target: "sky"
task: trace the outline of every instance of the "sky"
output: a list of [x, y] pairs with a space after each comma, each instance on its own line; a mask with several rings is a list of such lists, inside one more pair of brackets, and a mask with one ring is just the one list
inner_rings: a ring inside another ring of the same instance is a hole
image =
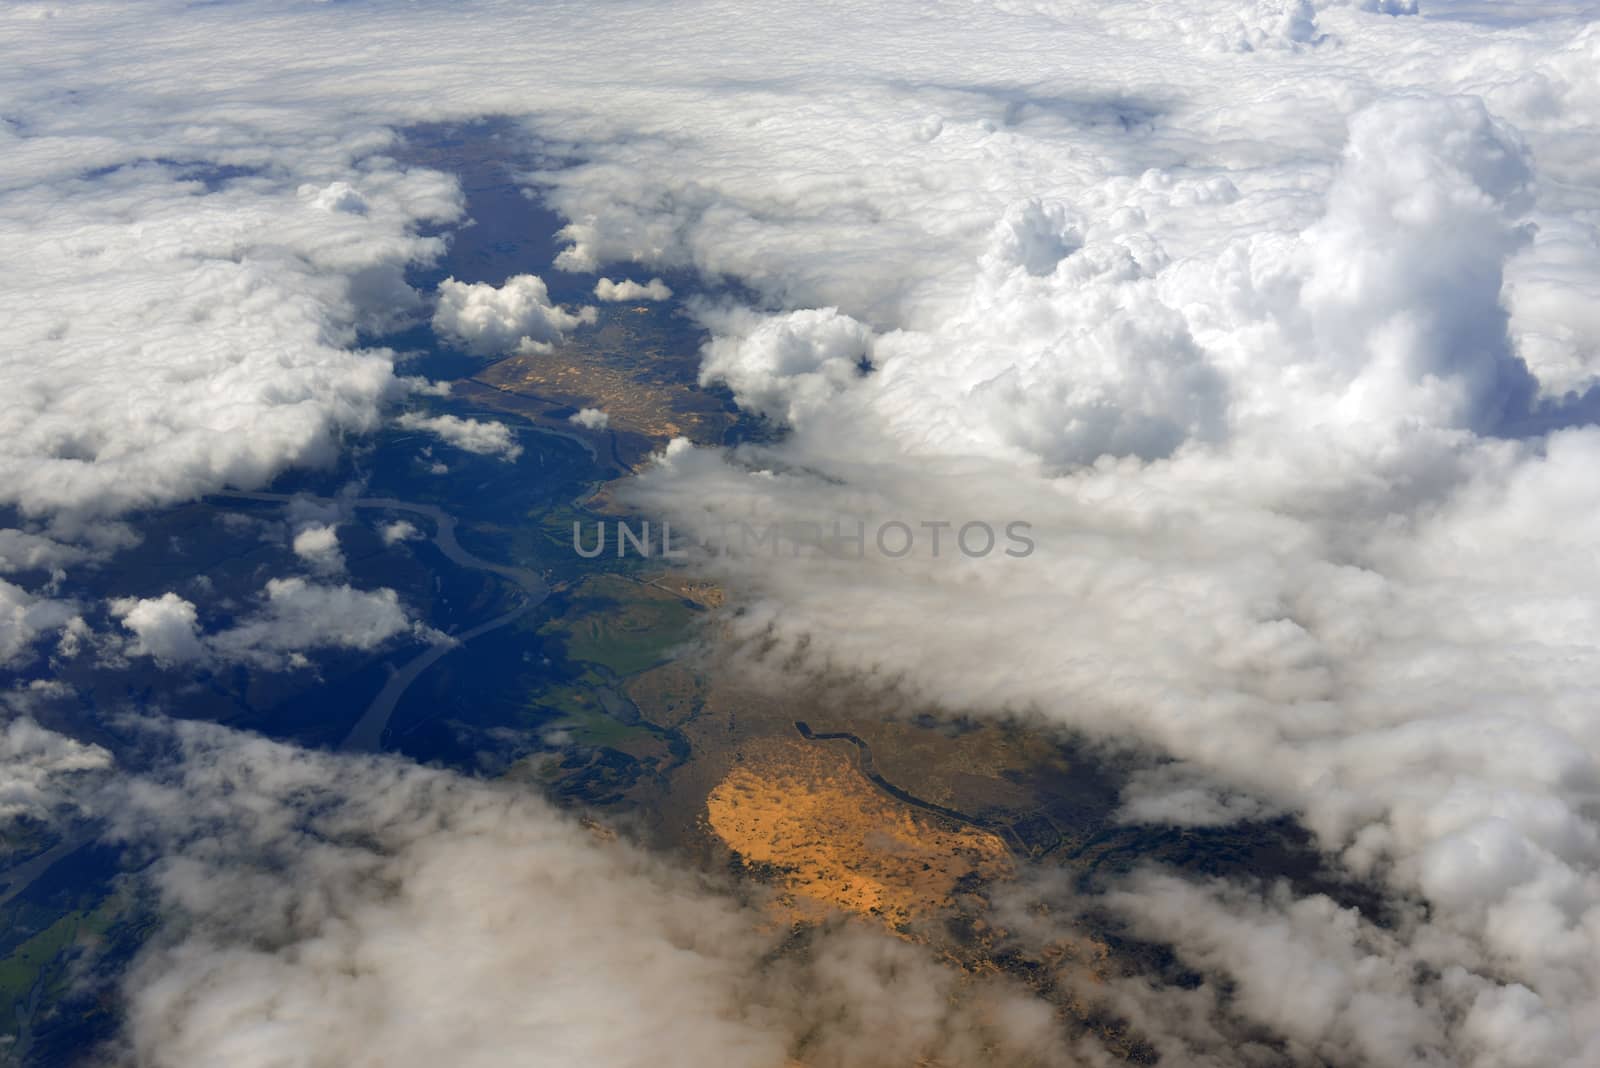
[[[1246, 1034], [1271, 1033], [1294, 1064], [1545, 1066], [1600, 1063], [1600, 730], [1591, 714], [1600, 673], [1600, 429], [1600, 8], [1590, 4], [1318, 3], [1309, 0], [795, 4], [91, 3], [6, 5], [0, 24], [0, 507], [0, 668], [83, 655], [288, 662], [300, 646], [339, 639], [295, 620], [350, 619], [338, 632], [374, 644], [421, 627], [388, 592], [347, 585], [331, 516], [298, 516], [292, 543], [306, 573], [270, 578], [252, 619], [216, 632], [184, 596], [131, 599], [115, 591], [115, 554], [139, 539], [137, 516], [227, 488], [254, 490], [393, 420], [468, 450], [515, 459], [515, 440], [499, 424], [403, 413], [418, 384], [365, 337], [419, 322], [485, 356], [550, 344], [593, 321], [594, 311], [554, 303], [538, 274], [413, 291], [405, 271], [434, 261], [465, 203], [451, 176], [396, 161], [398, 129], [499, 115], [572, 161], [525, 179], [565, 223], [549, 274], [605, 271], [594, 298], [665, 294], [661, 274], [738, 282], [743, 298], [691, 299], [686, 308], [709, 333], [701, 375], [790, 431], [778, 442], [731, 451], [674, 443], [630, 487], [635, 500], [692, 532], [751, 515], [1031, 525], [1038, 549], [1025, 558], [870, 554], [862, 561], [705, 556], [690, 563], [739, 592], [734, 632], [801, 653], [802, 671], [857, 676], [953, 713], [1026, 719], [1165, 757], [1120, 798], [1129, 822], [1214, 825], [1275, 814], [1299, 820], [1340, 876], [1379, 888], [1397, 919], [1385, 929], [1319, 895], [1144, 869], [1106, 892], [1110, 908], [1209, 977], [1192, 992], [1128, 983], [1105, 992], [1181, 1064], [1251, 1064]], [[161, 888], [194, 924], [144, 963], [161, 981], [130, 985], [129, 1055], [151, 1064], [266, 1063], [274, 1048], [306, 1049], [294, 1063], [398, 1063], [431, 1047], [395, 1024], [430, 1013], [480, 1040], [478, 1064], [537, 1044], [527, 1019], [458, 1017], [501, 974], [564, 1036], [534, 1063], [640, 1064], [660, 1046], [615, 1029], [548, 969], [578, 932], [603, 932], [578, 987], [682, 1007], [661, 1018], [702, 1062], [782, 1064], [798, 1034], [822, 1034], [820, 1063], [896, 1063], [867, 1025], [796, 1019], [792, 991], [760, 989], [760, 925], [730, 891], [593, 837], [532, 801], [382, 761], [293, 753], [223, 731], [187, 739], [164, 779], [122, 777], [105, 755], [33, 725], [19, 687], [1, 753], [0, 810], [68, 804], [92, 781], [129, 836], [165, 857]], [[942, 974], [843, 933], [823, 972], [781, 981], [880, 994], [905, 1047], [970, 1060], [992, 1022], [1041, 1063], [1097, 1063], [1104, 1051], [1053, 1048], [1030, 1001], [1000, 987], [973, 1020], [940, 1021]], [[459, 848], [550, 880], [532, 893], [559, 922], [524, 929], [502, 888], [473, 932], [438, 901], [485, 891], [436, 859]], [[288, 867], [240, 868], [163, 790], [205, 791], [215, 768], [250, 758], [266, 767], [254, 803], [220, 794], [204, 815]], [[51, 572], [102, 567], [113, 577], [102, 612], [60, 595]], [[459, 981], [415, 990], [418, 954], [466, 940]], [[639, 907], [620, 932], [572, 897], [597, 879]], [[354, 844], [306, 845], [306, 824], [327, 812]], [[275, 992], [312, 977], [337, 996], [285, 1007]], [[237, 869], [239, 898], [204, 889]]]

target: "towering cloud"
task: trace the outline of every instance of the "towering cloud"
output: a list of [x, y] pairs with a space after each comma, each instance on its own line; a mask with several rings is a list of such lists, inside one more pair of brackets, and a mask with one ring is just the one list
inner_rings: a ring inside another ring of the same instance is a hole
[[1527, 417], [1538, 385], [1512, 347], [1501, 297], [1505, 262], [1531, 239], [1532, 227], [1522, 220], [1532, 204], [1530, 159], [1519, 139], [1472, 97], [1440, 100], [1406, 100], [1378, 105], [1357, 114], [1325, 217], [1303, 236], [1310, 265], [1303, 302], [1321, 349], [1309, 362], [1348, 376], [1338, 410], [1356, 419], [1420, 418], [1431, 424], [1465, 426], [1492, 432]]

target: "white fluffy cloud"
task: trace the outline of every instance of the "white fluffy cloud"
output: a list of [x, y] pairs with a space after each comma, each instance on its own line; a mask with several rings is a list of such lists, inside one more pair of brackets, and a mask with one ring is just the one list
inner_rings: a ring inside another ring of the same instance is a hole
[[587, 429], [597, 430], [606, 428], [609, 424], [609, 415], [600, 409], [592, 408], [583, 408], [569, 417], [569, 422]]
[[741, 407], [796, 425], [823, 407], [860, 377], [870, 361], [872, 338], [868, 327], [830, 307], [766, 317], [735, 311], [708, 311], [704, 314], [718, 326], [718, 336], [707, 346], [700, 376], [702, 384], [727, 383]]
[[297, 556], [319, 572], [334, 574], [344, 571], [345, 561], [340, 549], [336, 524], [310, 523], [297, 530], [292, 541], [292, 549]]
[[416, 412], [407, 412], [396, 418], [396, 424], [402, 428], [430, 433], [449, 444], [474, 454], [496, 456], [507, 462], [515, 461], [523, 451], [509, 427], [502, 423], [491, 420], [481, 420], [450, 415], [426, 416]]
[[1519, 138], [1470, 97], [1383, 103], [1357, 114], [1326, 214], [1302, 238], [1311, 269], [1303, 283], [1303, 305], [1320, 348], [1306, 363], [1349, 375], [1337, 414], [1366, 420], [1421, 419], [1433, 425], [1460, 425], [1493, 431], [1527, 414], [1538, 384], [1513, 349], [1500, 297], [1506, 260], [1528, 242], [1533, 230], [1524, 220], [1531, 205], [1531, 161]]
[[317, 649], [373, 650], [400, 634], [409, 634], [426, 641], [446, 640], [443, 636], [411, 620], [392, 588], [363, 591], [348, 586], [314, 583], [301, 578], [268, 580], [260, 607], [224, 630], [202, 635], [196, 605], [169, 591], [158, 598], [124, 598], [111, 601], [111, 612], [134, 637], [127, 650], [130, 655], [148, 655], [164, 666], [177, 667], [214, 661], [250, 663], [274, 671], [301, 663], [300, 654]]
[[113, 173], [97, 180], [48, 175], [48, 168], [74, 165], [70, 152], [51, 165], [12, 136], [18, 179], [40, 166], [39, 185], [13, 186], [0, 200], [0, 224], [12, 237], [3, 279], [10, 347], [0, 418], [0, 502], [39, 516], [99, 516], [181, 500], [228, 485], [255, 488], [289, 464], [328, 455], [340, 430], [370, 430], [394, 382], [388, 353], [357, 349], [355, 330], [384, 309], [365, 305], [359, 283], [434, 254], [438, 242], [408, 235], [419, 216], [450, 217], [456, 210], [453, 191], [440, 176], [375, 168], [366, 180], [371, 211], [346, 214], [271, 180], [239, 181], [210, 193], [175, 167], [105, 158]]
[[172, 591], [157, 598], [118, 598], [109, 603], [111, 612], [135, 638], [127, 652], [136, 656], [150, 656], [163, 666], [175, 666], [199, 662], [205, 659], [207, 654], [198, 632], [198, 613], [195, 605]]
[[[1281, 884], [1262, 892], [1218, 882], [1198, 884], [1144, 871], [1106, 901], [1126, 914], [1138, 935], [1183, 946], [1187, 961], [1210, 978], [1229, 976], [1238, 984], [1224, 993], [1209, 983], [1185, 994], [1186, 1000], [1211, 1002], [1201, 1019], [1217, 1020], [1224, 997], [1239, 1017], [1265, 1025], [1287, 1041], [1290, 1063], [1346, 1063], [1388, 1068], [1420, 1065], [1529, 1068], [1586, 1063], [1590, 1053], [1526, 985], [1500, 982], [1457, 966], [1439, 971], [1429, 943], [1449, 942], [1450, 936], [1413, 914], [1402, 915], [1392, 930], [1383, 928], [1322, 895], [1297, 897]], [[1181, 1043], [1165, 1042], [1171, 1050], [1203, 1048], [1218, 1056], [1251, 1042], [1245, 1033], [1209, 1032], [1204, 1025], [1189, 1027]], [[1162, 1002], [1130, 983], [1111, 995], [1135, 1019], [1162, 1010]], [[1173, 1013], [1166, 1027], [1151, 1019], [1157, 1032], [1186, 1030]]]
[[208, 638], [208, 646], [224, 658], [246, 660], [270, 667], [283, 663], [283, 654], [318, 648], [372, 650], [402, 632], [428, 638], [432, 633], [410, 620], [394, 590], [386, 588], [362, 592], [347, 585], [315, 584], [299, 578], [269, 580], [265, 588], [266, 600], [260, 612]]
[[595, 322], [596, 311], [590, 307], [571, 312], [550, 302], [545, 282], [535, 275], [523, 274], [509, 278], [498, 287], [488, 283], [467, 284], [450, 278], [440, 283], [432, 327], [439, 335], [456, 340], [476, 355], [495, 355], [514, 351], [521, 346], [546, 344], [560, 340], [565, 333], [582, 324]]
[[594, 291], [596, 298], [604, 302], [653, 301], [661, 301], [669, 299], [672, 295], [672, 290], [660, 278], [651, 278], [646, 284], [629, 279], [614, 281], [609, 278], [601, 278], [596, 284]]

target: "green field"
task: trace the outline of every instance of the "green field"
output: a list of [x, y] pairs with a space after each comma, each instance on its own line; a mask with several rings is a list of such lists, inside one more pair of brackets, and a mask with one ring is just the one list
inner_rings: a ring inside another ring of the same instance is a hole
[[669, 659], [674, 649], [684, 644], [698, 611], [666, 591], [616, 575], [600, 575], [585, 580], [573, 593], [569, 609], [541, 628], [543, 633], [561, 636], [565, 641], [567, 654], [571, 659], [601, 665], [617, 677], [625, 677], [647, 669]]

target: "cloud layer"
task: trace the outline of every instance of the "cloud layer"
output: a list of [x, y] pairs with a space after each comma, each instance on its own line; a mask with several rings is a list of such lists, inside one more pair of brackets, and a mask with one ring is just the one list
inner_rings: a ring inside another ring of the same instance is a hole
[[110, 755], [101, 746], [84, 744], [45, 728], [26, 716], [10, 717], [0, 730], [0, 829], [18, 816], [27, 816], [37, 820], [50, 819], [62, 806], [75, 807], [85, 784], [82, 780], [86, 773], [101, 771], [111, 767]]
[[291, 1062], [408, 1065], [584, 1064], [785, 1066], [802, 1047], [811, 1063], [866, 1066], [926, 1060], [946, 1065], [1069, 1064], [1048, 1010], [999, 983], [971, 983], [924, 953], [874, 929], [846, 927], [820, 931], [810, 947], [783, 949], [786, 933], [721, 887], [516, 791], [388, 760], [308, 752], [201, 725], [173, 726], [182, 759], [105, 793], [112, 836], [155, 857], [147, 873], [174, 923], [143, 955], [126, 982], [130, 1013], [124, 1044], [139, 1063], [264, 1065]]
[[[780, 446], [730, 456], [678, 446], [640, 490], [679, 529], [753, 515], [1033, 522], [1040, 549], [1026, 560], [707, 561], [743, 602], [730, 627], [969, 712], [1029, 711], [1065, 727], [1158, 750], [1173, 762], [1126, 798], [1125, 817], [1205, 823], [1277, 811], [1303, 820], [1336, 867], [1424, 919], [1376, 932], [1319, 900], [1268, 888], [1134, 879], [1114, 901], [1123, 914], [1240, 997], [1163, 1015], [1179, 1058], [1219, 1057], [1224, 1008], [1281, 1037], [1300, 1061], [1585, 1064], [1600, 1060], [1600, 846], [1595, 833], [1595, 493], [1600, 201], [1600, 38], [1594, 6], [1361, 3], [1004, 3], [742, 9], [702, 2], [670, 13], [482, 3], [494, 50], [433, 7], [14, 6], [1, 16], [27, 62], [7, 67], [0, 291], [12, 332], [0, 409], [0, 503], [22, 513], [4, 544], [7, 568], [65, 566], [124, 538], [113, 519], [324, 457], [404, 388], [361, 333], [426, 316], [402, 269], [439, 251], [419, 227], [460, 212], [451, 181], [391, 162], [389, 125], [509, 112], [580, 157], [528, 179], [568, 221], [557, 268], [730, 278], [748, 300], [693, 308], [712, 334], [703, 374], [792, 432]], [[549, 343], [583, 323], [530, 274], [490, 283], [447, 282], [437, 295], [436, 330], [481, 355]], [[0, 656], [20, 664], [47, 635], [70, 632], [73, 608], [33, 579], [0, 587]], [[128, 612], [149, 655], [184, 655], [184, 609], [164, 598]], [[210, 1050], [224, 1033], [177, 1019], [141, 1031], [143, 1049]], [[344, 957], [308, 933], [306, 961]], [[1195, 1007], [1184, 991], [1149, 991], [1153, 1003]], [[241, 950], [226, 991], [258, 963]], [[251, 920], [217, 907], [218, 931]], [[273, 646], [275, 607], [254, 634]]]

